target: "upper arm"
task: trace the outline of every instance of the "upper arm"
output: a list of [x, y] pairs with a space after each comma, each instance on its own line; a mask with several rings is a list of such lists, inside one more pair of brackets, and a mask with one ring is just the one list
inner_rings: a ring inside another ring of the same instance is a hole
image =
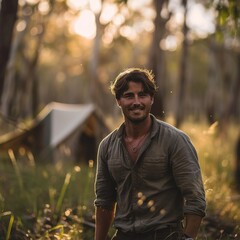
[[205, 209], [206, 205], [204, 188], [202, 178], [200, 166], [198, 161], [198, 157], [195, 148], [192, 144], [188, 136], [184, 135], [179, 135], [173, 147], [171, 157], [171, 162], [173, 174], [176, 183], [178, 187], [182, 193], [185, 200], [185, 205], [184, 209], [185, 213], [201, 215], [205, 215]]
[[106, 147], [104, 144], [100, 144], [98, 152], [97, 161], [97, 168], [96, 172], [95, 189], [96, 196], [95, 205], [97, 206], [101, 206], [109, 209], [113, 206], [116, 200], [116, 191], [114, 182], [109, 172], [108, 165], [108, 156]]

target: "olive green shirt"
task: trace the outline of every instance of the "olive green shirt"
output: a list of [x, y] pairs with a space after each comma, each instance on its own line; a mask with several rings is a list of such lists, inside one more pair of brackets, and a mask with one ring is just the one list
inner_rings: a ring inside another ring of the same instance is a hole
[[114, 224], [115, 227], [125, 232], [135, 232], [140, 233], [163, 228], [181, 222], [185, 214], [193, 214], [201, 216], [205, 216], [205, 207], [206, 209], [205, 194], [197, 154], [188, 136], [181, 131], [170, 125], [157, 119], [151, 114], [152, 122], [152, 126], [151, 131], [144, 143], [135, 162], [131, 160], [123, 142], [124, 124], [107, 136], [100, 144], [98, 153], [96, 181], [95, 187], [96, 195], [95, 206], [110, 209], [117, 203]]

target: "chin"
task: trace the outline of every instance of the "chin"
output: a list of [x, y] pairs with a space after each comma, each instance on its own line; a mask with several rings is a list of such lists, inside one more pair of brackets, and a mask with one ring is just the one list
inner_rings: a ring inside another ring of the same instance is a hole
[[137, 124], [142, 123], [144, 121], [146, 121], [144, 120], [148, 117], [144, 115], [145, 116], [137, 117], [131, 117], [127, 119], [130, 120], [132, 123]]

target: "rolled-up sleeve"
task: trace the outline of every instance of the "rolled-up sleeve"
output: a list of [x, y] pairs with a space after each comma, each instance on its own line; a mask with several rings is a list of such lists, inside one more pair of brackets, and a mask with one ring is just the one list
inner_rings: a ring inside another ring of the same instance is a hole
[[116, 190], [114, 182], [110, 174], [109, 174], [107, 162], [108, 157], [107, 150], [107, 144], [105, 140], [104, 140], [100, 143], [97, 156], [97, 166], [96, 173], [95, 186], [95, 190], [96, 198], [94, 202], [95, 206], [107, 209], [112, 209], [116, 201]]
[[184, 214], [189, 214], [198, 215], [204, 217], [205, 215], [206, 208], [205, 193], [202, 179], [201, 170], [199, 165], [197, 153], [188, 136], [183, 133], [181, 133], [177, 138], [172, 150], [171, 157], [171, 161], [173, 172], [174, 178], [176, 183], [183, 195], [184, 199]]

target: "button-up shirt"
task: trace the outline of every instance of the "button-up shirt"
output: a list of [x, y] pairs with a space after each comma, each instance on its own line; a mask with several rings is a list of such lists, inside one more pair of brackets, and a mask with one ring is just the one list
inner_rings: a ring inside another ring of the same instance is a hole
[[125, 232], [135, 232], [140, 233], [159, 229], [179, 223], [184, 218], [184, 214], [191, 214], [204, 216], [206, 206], [205, 195], [200, 168], [196, 151], [188, 136], [178, 129], [168, 124], [157, 119], [151, 114], [152, 122], [151, 131], [140, 150], [138, 157], [136, 161], [132, 161], [123, 143], [124, 123], [111, 133], [101, 142], [98, 152], [96, 182], [95, 186], [96, 192], [95, 206], [103, 208], [110, 209], [116, 204], [116, 211], [114, 221], [114, 226], [119, 229]]

